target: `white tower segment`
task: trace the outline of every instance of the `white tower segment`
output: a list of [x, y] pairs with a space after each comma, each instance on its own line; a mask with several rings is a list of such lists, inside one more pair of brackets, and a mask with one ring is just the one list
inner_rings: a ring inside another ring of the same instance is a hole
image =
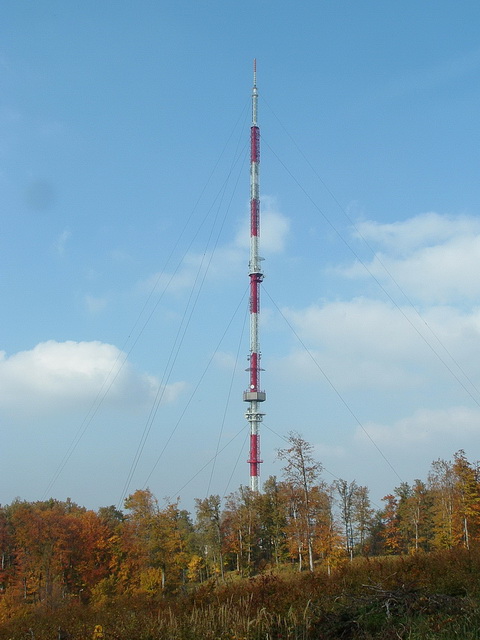
[[243, 394], [243, 400], [249, 403], [245, 416], [250, 425], [250, 456], [248, 462], [250, 466], [250, 489], [257, 493], [259, 489], [260, 449], [259, 427], [264, 415], [259, 409], [259, 403], [265, 401], [266, 395], [264, 391], [260, 390], [260, 362], [259, 325], [260, 303], [260, 285], [263, 279], [263, 274], [260, 267], [261, 259], [259, 255], [260, 219], [259, 178], [260, 150], [260, 132], [257, 122], [258, 94], [256, 83], [256, 60], [254, 60], [252, 100], [252, 121], [250, 137], [250, 255], [249, 268], [250, 290], [250, 339], [249, 370], [249, 387]]

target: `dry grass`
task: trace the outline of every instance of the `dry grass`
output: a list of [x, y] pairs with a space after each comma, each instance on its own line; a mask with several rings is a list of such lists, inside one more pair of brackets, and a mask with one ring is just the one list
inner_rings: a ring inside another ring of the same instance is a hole
[[357, 562], [339, 569], [330, 577], [320, 570], [312, 574], [267, 574], [219, 585], [205, 584], [188, 594], [152, 597], [116, 597], [98, 607], [72, 602], [48, 609], [38, 607], [11, 609], [11, 619], [5, 621], [0, 628], [0, 640], [53, 640], [62, 636], [71, 640], [91, 639], [95, 624], [102, 624], [105, 630], [105, 640], [271, 640], [396, 639], [443, 639], [480, 640], [480, 553], [458, 550], [450, 552], [402, 558], [388, 558]]

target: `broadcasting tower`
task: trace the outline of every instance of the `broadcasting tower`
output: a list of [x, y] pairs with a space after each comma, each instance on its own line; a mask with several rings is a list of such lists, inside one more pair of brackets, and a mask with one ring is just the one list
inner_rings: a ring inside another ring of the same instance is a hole
[[258, 254], [260, 230], [259, 174], [260, 152], [260, 130], [257, 124], [257, 115], [258, 93], [256, 83], [256, 61], [254, 59], [252, 101], [252, 120], [250, 140], [250, 255], [249, 268], [250, 290], [250, 336], [249, 373], [249, 388], [243, 393], [243, 401], [250, 403], [245, 416], [250, 425], [250, 456], [248, 462], [250, 466], [250, 489], [255, 492], [259, 491], [260, 450], [259, 427], [264, 414], [259, 411], [259, 404], [267, 399], [265, 392], [260, 390], [260, 363], [259, 328], [260, 300], [260, 285], [263, 279], [263, 274], [260, 267], [261, 259]]

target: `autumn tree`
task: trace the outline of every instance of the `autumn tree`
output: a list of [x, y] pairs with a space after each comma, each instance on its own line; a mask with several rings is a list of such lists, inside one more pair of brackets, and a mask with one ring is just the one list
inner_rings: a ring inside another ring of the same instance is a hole
[[74, 546], [78, 547], [78, 553], [75, 559], [76, 571], [79, 581], [79, 592], [87, 599], [91, 590], [96, 584], [110, 575], [112, 556], [112, 531], [109, 523], [96, 512], [89, 510], [79, 514], [75, 517], [77, 525], [75, 532], [76, 537]]
[[126, 519], [122, 511], [118, 510], [113, 504], [109, 506], [101, 507], [98, 510], [98, 516], [103, 523], [107, 525], [112, 533], [116, 530], [119, 525]]
[[126, 516], [121, 528], [119, 543], [120, 556], [118, 556], [119, 565], [117, 569], [117, 577], [124, 590], [131, 588], [138, 588], [139, 575], [153, 565], [153, 555], [155, 542], [153, 530], [155, 519], [159, 511], [158, 502], [149, 489], [135, 491], [125, 499]]
[[323, 466], [313, 458], [313, 446], [302, 438], [298, 433], [291, 432], [288, 438], [289, 447], [278, 451], [278, 458], [285, 462], [283, 469], [285, 479], [291, 485], [291, 515], [295, 525], [294, 529], [298, 544], [300, 563], [302, 556], [301, 547], [303, 538], [305, 539], [308, 555], [308, 561], [310, 572], [314, 569], [312, 522], [315, 508], [312, 500], [312, 491], [319, 478]]
[[14, 558], [14, 531], [9, 516], [9, 510], [5, 507], [0, 507], [0, 593], [4, 593], [11, 581], [14, 575], [14, 566], [13, 562]]
[[340, 514], [344, 529], [345, 541], [347, 555], [352, 559], [353, 558], [354, 542], [354, 499], [357, 488], [357, 484], [354, 480], [349, 484], [346, 480], [340, 479], [335, 482], [335, 486], [339, 496]]
[[344, 538], [341, 533], [340, 525], [337, 520], [334, 507], [335, 503], [334, 497], [335, 489], [334, 485], [329, 485], [323, 483], [313, 489], [315, 505], [316, 503], [314, 530], [314, 550], [319, 558], [326, 566], [329, 576], [332, 569], [343, 561], [345, 557], [344, 548]]
[[266, 561], [273, 563], [278, 566], [283, 559], [284, 561], [286, 554], [286, 542], [285, 529], [287, 521], [287, 516], [288, 494], [284, 483], [279, 482], [275, 476], [270, 476], [265, 482], [263, 486], [263, 492], [259, 498], [260, 537], [262, 542], [262, 548], [264, 552]]
[[455, 545], [454, 524], [455, 494], [455, 475], [452, 463], [442, 459], [438, 459], [432, 463], [428, 478], [428, 486], [432, 496], [432, 523], [433, 535], [432, 544], [438, 548], [451, 548]]
[[122, 569], [122, 575], [124, 582], [141, 591], [152, 594], [158, 590], [163, 590], [168, 586], [174, 588], [185, 580], [189, 559], [188, 539], [192, 534], [192, 524], [187, 513], [179, 508], [178, 502], [167, 504], [163, 509], [159, 508], [158, 502], [149, 489], [136, 491], [126, 499], [125, 506], [128, 512], [122, 527], [121, 538], [125, 554]]
[[389, 553], [396, 554], [400, 552], [402, 548], [402, 539], [400, 529], [400, 520], [398, 512], [398, 499], [394, 494], [389, 494], [382, 499], [385, 503], [385, 507], [382, 511], [382, 522], [383, 526], [380, 533], [384, 544], [385, 550]]
[[249, 487], [241, 486], [238, 490], [227, 497], [222, 519], [223, 523], [226, 549], [233, 554], [236, 560], [235, 564], [238, 572], [242, 574], [246, 573], [250, 574], [255, 570], [262, 553], [260, 510], [262, 499], [259, 494], [253, 491]]
[[455, 503], [453, 527], [454, 527], [454, 538], [457, 544], [461, 544], [469, 549], [471, 545], [471, 541], [479, 538], [480, 520], [480, 494], [479, 475], [477, 466], [469, 463], [463, 450], [459, 450], [454, 456], [452, 471], [454, 478], [454, 497]]
[[[160, 583], [162, 590], [168, 585], [173, 588], [185, 582], [187, 569], [189, 561], [189, 551], [188, 544], [192, 528], [189, 516], [186, 511], [179, 509], [178, 501], [167, 505], [156, 513], [152, 521], [151, 556], [151, 564], [153, 569], [159, 571]], [[154, 575], [154, 571], [150, 571], [150, 576]]]
[[[212, 495], [206, 498], [195, 500], [196, 506], [196, 516], [194, 528], [196, 533], [197, 542], [196, 543], [203, 560], [204, 566], [208, 576], [220, 574], [223, 579], [224, 566], [223, 563], [223, 533], [221, 525], [221, 500], [219, 495]], [[201, 566], [197, 566], [198, 571]]]
[[428, 550], [431, 537], [431, 507], [432, 503], [431, 496], [425, 484], [421, 480], [416, 479], [412, 487], [407, 485], [395, 491], [400, 498], [399, 511], [399, 516], [402, 521], [402, 530], [404, 533], [408, 552], [413, 551]]
[[361, 553], [366, 555], [368, 551], [367, 542], [371, 532], [374, 519], [374, 510], [371, 505], [368, 488], [365, 486], [356, 486], [353, 498], [353, 520], [355, 543], [358, 549]]
[[412, 489], [407, 482], [402, 482], [399, 486], [394, 489], [394, 493], [397, 499], [397, 522], [399, 534], [399, 552], [406, 553], [411, 551], [413, 547], [415, 526], [412, 507]]
[[69, 596], [88, 598], [90, 587], [109, 572], [109, 557], [108, 546], [109, 530], [103, 525], [95, 512], [87, 510], [68, 500], [64, 502], [50, 500], [48, 501], [31, 503], [16, 501], [5, 510], [8, 529], [9, 561], [9, 586], [16, 587], [16, 593], [26, 601], [52, 602]]

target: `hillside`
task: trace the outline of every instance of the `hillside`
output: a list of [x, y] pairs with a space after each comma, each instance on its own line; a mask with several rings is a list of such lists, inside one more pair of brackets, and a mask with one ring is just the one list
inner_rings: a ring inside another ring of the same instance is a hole
[[229, 575], [222, 581], [209, 581], [188, 591], [174, 595], [147, 594], [125, 597], [116, 596], [107, 598], [101, 603], [85, 605], [76, 600], [53, 607], [40, 604], [32, 608], [22, 608], [0, 627], [0, 638], [18, 640], [25, 638], [44, 640], [55, 638], [78, 640], [93, 637], [96, 625], [101, 625], [104, 638], [151, 640], [238, 640], [295, 639], [310, 640], [342, 638], [358, 639], [421, 638], [477, 638], [480, 625], [480, 551], [455, 550], [407, 557], [379, 558], [374, 560], [360, 559], [336, 569], [330, 576], [323, 570], [299, 574], [295, 572], [268, 573], [252, 578], [236, 579]]

